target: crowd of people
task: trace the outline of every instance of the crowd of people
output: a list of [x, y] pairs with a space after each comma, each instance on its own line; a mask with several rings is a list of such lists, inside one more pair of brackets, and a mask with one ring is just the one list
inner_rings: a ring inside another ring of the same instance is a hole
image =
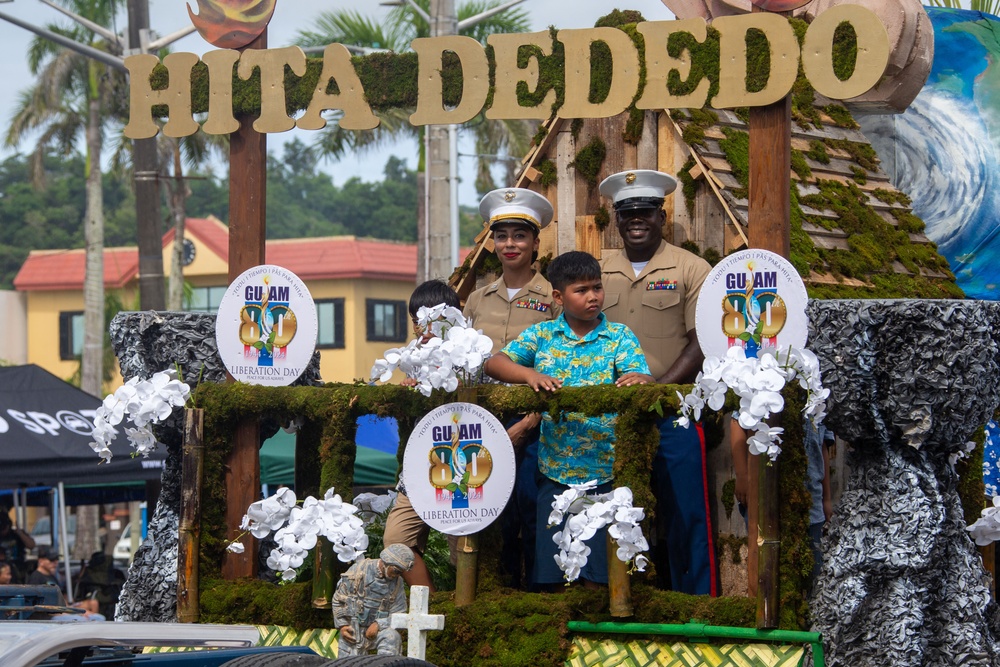
[[[499, 278], [468, 296], [464, 310], [466, 318], [493, 341], [493, 353], [485, 365], [485, 373], [496, 381], [525, 384], [544, 392], [564, 386], [692, 382], [704, 359], [694, 330], [697, 295], [711, 267], [704, 259], [664, 241], [664, 197], [676, 188], [676, 178], [650, 169], [614, 174], [601, 183], [600, 192], [610, 199], [623, 248], [600, 262], [588, 253], [576, 251], [560, 254], [549, 263], [545, 279], [536, 267], [540, 232], [553, 220], [553, 207], [542, 195], [526, 189], [510, 188], [491, 191], [480, 203], [480, 213], [489, 225], [502, 272]], [[552, 497], [570, 485], [596, 479], [599, 491], [611, 489], [614, 451], [614, 414], [595, 418], [571, 414], [556, 423], [546, 414], [526, 414], [505, 425], [516, 452], [517, 470], [513, 497], [500, 520], [505, 543], [502, 562], [511, 585], [546, 591], [564, 583], [554, 558], [556, 547], [547, 523]], [[717, 595], [703, 435], [699, 428], [675, 428], [671, 417], [658, 423], [661, 435], [652, 475], [669, 588], [692, 594]], [[414, 552], [414, 566], [402, 575], [410, 585], [434, 586], [422, 558], [429, 528], [419, 519], [402, 490], [386, 524], [385, 543], [408, 545]], [[415, 326], [418, 309], [444, 303], [458, 307], [459, 296], [441, 281], [428, 281], [415, 289], [408, 307]], [[595, 585], [607, 582], [606, 550], [595, 549], [580, 579]], [[430, 335], [416, 327], [415, 336]]]

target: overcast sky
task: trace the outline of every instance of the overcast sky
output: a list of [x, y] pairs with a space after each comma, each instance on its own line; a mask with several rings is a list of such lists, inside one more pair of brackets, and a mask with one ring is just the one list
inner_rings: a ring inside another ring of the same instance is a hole
[[[665, 20], [673, 17], [660, 0], [625, 0], [621, 3], [610, 3], [605, 0], [528, 0], [521, 5], [529, 14], [533, 30], [542, 30], [551, 25], [561, 28], [591, 28], [595, 21], [615, 7], [640, 10], [647, 20]], [[268, 40], [271, 47], [285, 46], [291, 43], [299, 30], [311, 27], [312, 19], [324, 11], [362, 8], [374, 16], [385, 16], [389, 10], [374, 0], [278, 0], [274, 15], [269, 25]], [[26, 60], [27, 46], [34, 35], [6, 21], [0, 21], [0, 41], [3, 45], [3, 57], [0, 61], [0, 78], [4, 83], [4, 93], [0, 95], [0, 119], [5, 133], [19, 92], [31, 86], [33, 81]], [[363, 156], [347, 158], [339, 163], [324, 163], [323, 168], [330, 173], [338, 186], [355, 174], [366, 180], [379, 180], [387, 157], [394, 153], [405, 159], [410, 169], [416, 166], [416, 146], [410, 141]], [[70, 20], [38, 0], [0, 0], [0, 12], [40, 26], [55, 22], [65, 24]], [[150, 0], [151, 26], [160, 34], [169, 34], [189, 24], [185, 0]], [[289, 133], [268, 135], [268, 149], [280, 156], [282, 143], [296, 136], [308, 144], [314, 140], [316, 133], [292, 129]], [[172, 50], [201, 54], [214, 48], [194, 33], [173, 44]], [[471, 176], [460, 186], [460, 203], [475, 206], [478, 202]], [[460, 158], [459, 173], [473, 173], [472, 158]], [[0, 157], [12, 155], [12, 150], [0, 145]], [[34, 143], [26, 143], [20, 147], [20, 152], [31, 152]], [[116, 30], [124, 33], [126, 17], [122, 16]], [[472, 147], [461, 142], [459, 151], [470, 152]], [[192, 7], [198, 9], [195, 0], [190, 0]]]

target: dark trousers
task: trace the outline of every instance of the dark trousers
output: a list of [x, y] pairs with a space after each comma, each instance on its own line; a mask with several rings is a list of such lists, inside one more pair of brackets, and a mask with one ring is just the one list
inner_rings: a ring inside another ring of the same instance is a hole
[[693, 594], [714, 596], [718, 594], [715, 557], [711, 527], [705, 458], [704, 438], [700, 426], [692, 424], [689, 428], [676, 427], [672, 418], [659, 421], [660, 443], [653, 465], [653, 489], [657, 502], [656, 512], [669, 564], [670, 586], [672, 590]]
[[516, 475], [514, 489], [510, 500], [499, 518], [502, 538], [501, 562], [505, 583], [514, 588], [531, 589], [534, 576], [536, 521], [536, 503], [537, 489], [535, 479], [538, 463], [538, 441], [536, 439], [515, 453]]

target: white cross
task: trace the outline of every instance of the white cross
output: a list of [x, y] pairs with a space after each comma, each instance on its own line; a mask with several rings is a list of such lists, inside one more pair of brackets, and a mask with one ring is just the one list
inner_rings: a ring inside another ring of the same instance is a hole
[[406, 630], [408, 643], [407, 657], [425, 660], [426, 650], [426, 633], [431, 630], [442, 630], [445, 625], [445, 616], [438, 614], [427, 614], [428, 608], [429, 588], [425, 586], [413, 586], [410, 590], [410, 602], [409, 613], [396, 613], [392, 615], [390, 621], [393, 628]]

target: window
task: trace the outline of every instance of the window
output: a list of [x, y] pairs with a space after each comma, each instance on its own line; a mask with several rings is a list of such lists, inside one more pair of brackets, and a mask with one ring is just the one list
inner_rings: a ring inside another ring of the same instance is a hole
[[216, 313], [227, 289], [224, 285], [217, 287], [195, 287], [191, 288], [190, 298], [187, 303], [187, 310], [191, 312], [203, 312]]
[[344, 298], [317, 300], [316, 302], [318, 329], [317, 348], [345, 348], [344, 333]]
[[405, 301], [387, 301], [366, 299], [367, 341], [378, 341], [401, 342], [406, 341], [407, 333], [407, 322], [408, 318]]
[[60, 360], [75, 360], [81, 357], [84, 335], [84, 312], [59, 312], [59, 334]]

